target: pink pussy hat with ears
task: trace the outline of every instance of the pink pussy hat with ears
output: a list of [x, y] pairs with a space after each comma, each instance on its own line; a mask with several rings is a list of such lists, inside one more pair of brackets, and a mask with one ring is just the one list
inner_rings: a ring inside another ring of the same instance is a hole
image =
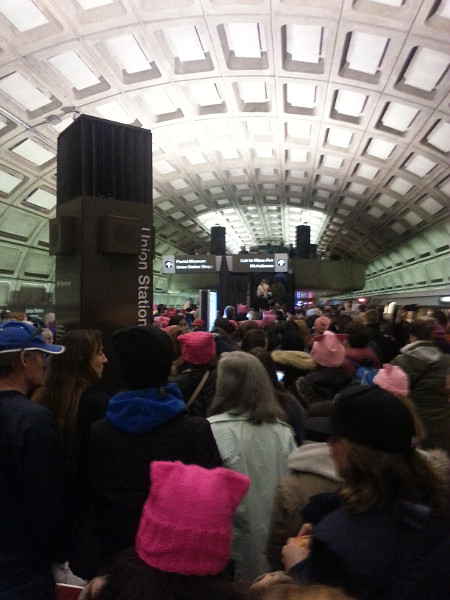
[[150, 466], [150, 493], [144, 505], [135, 543], [137, 555], [147, 564], [160, 570], [183, 575], [215, 575], [223, 571], [230, 556], [232, 533], [232, 523], [234, 512], [249, 488], [250, 480], [247, 476], [221, 467], [208, 469], [195, 465], [186, 465], [180, 462], [153, 461]]
[[314, 331], [320, 334], [324, 332], [328, 328], [331, 323], [331, 320], [326, 317], [322, 316], [317, 318], [314, 322]]
[[393, 365], [389, 364], [383, 364], [383, 366], [378, 372], [373, 379], [373, 383], [379, 387], [391, 393], [407, 396], [409, 391], [409, 382], [407, 374], [398, 366]]
[[216, 355], [216, 348], [213, 334], [209, 332], [197, 331], [179, 335], [177, 339], [181, 346], [182, 357], [189, 363], [198, 365], [205, 364], [214, 359]]
[[348, 337], [344, 334], [336, 334], [330, 331], [324, 331], [323, 334], [314, 338], [314, 342], [310, 353], [315, 362], [320, 366], [331, 367], [338, 367], [343, 363], [345, 356], [345, 349], [341, 342]]

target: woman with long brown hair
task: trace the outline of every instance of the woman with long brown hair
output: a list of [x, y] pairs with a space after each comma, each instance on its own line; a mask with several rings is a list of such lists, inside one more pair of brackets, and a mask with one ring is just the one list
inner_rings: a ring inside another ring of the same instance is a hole
[[77, 329], [67, 332], [59, 342], [66, 347], [66, 352], [50, 359], [46, 372], [43, 386], [36, 391], [33, 397], [34, 401], [46, 407], [53, 415], [58, 427], [70, 477], [75, 488], [80, 491], [84, 484], [86, 465], [85, 456], [90, 427], [96, 421], [104, 417], [109, 399], [107, 395], [91, 389], [95, 382], [101, 378], [104, 365], [107, 361], [102, 344], [102, 334], [100, 330]]

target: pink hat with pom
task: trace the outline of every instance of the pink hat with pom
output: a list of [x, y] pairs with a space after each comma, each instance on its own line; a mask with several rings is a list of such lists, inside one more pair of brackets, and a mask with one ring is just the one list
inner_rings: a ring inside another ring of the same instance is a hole
[[160, 570], [183, 575], [216, 575], [224, 569], [230, 557], [233, 515], [239, 503], [249, 488], [250, 480], [247, 476], [221, 467], [208, 469], [195, 465], [186, 465], [180, 462], [153, 461], [150, 466], [150, 493], [144, 505], [136, 538], [136, 552], [145, 563]]
[[393, 365], [389, 364], [383, 364], [383, 366], [378, 372], [373, 379], [373, 383], [379, 387], [391, 393], [407, 396], [409, 389], [409, 383], [407, 374], [399, 366]]
[[348, 337], [344, 334], [336, 334], [330, 331], [324, 331], [323, 334], [314, 338], [314, 342], [311, 351], [311, 355], [316, 363], [321, 366], [330, 367], [338, 367], [343, 363], [345, 356], [345, 349], [341, 342]]

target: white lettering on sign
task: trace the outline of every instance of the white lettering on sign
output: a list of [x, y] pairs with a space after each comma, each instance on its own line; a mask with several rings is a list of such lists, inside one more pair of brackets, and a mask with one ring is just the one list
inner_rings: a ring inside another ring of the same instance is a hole
[[[138, 325], [144, 326], [149, 324], [148, 313], [150, 307], [151, 298], [149, 298], [149, 291], [151, 280], [150, 275], [138, 274], [138, 281], [137, 306]], [[148, 272], [151, 266], [151, 243], [150, 229], [145, 227], [141, 228], [141, 238], [140, 251], [138, 259], [138, 267], [139, 271], [146, 271]]]

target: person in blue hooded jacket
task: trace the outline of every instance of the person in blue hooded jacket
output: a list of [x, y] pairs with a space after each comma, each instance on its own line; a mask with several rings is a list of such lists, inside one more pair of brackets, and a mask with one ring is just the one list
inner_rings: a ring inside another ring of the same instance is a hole
[[166, 333], [156, 328], [136, 326], [113, 332], [112, 342], [127, 389], [113, 396], [109, 402], [105, 419], [97, 422], [91, 429], [89, 443], [90, 479], [92, 502], [78, 534], [77, 551], [71, 562], [85, 578], [91, 578], [119, 551], [133, 546], [143, 506], [149, 492], [148, 470], [152, 460], [177, 461], [212, 469], [223, 464], [208, 421], [202, 417], [194, 417], [187, 414], [181, 393], [176, 383], [168, 383], [173, 357], [172, 343]]

